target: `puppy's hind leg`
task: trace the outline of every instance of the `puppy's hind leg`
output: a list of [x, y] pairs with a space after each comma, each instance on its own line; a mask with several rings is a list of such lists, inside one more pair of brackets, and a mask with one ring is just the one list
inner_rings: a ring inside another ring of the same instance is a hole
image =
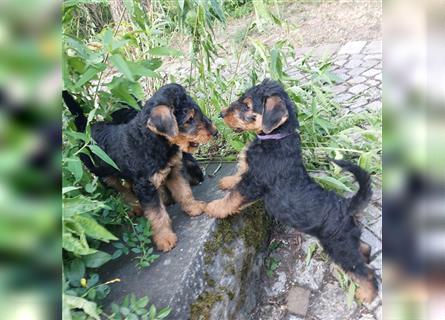
[[142, 215], [142, 209], [139, 202], [137, 198], [132, 191], [132, 187], [131, 183], [127, 182], [123, 184], [118, 177], [111, 176], [103, 178], [103, 182], [108, 186], [114, 189], [120, 193], [124, 200], [128, 205], [132, 207], [131, 211], [129, 213], [130, 216], [136, 215], [138, 216]]
[[342, 268], [359, 286], [356, 291], [356, 298], [362, 302], [371, 303], [376, 296], [378, 287], [376, 278], [373, 270], [366, 265], [366, 260], [362, 250], [366, 248], [361, 247], [359, 238], [360, 236], [360, 230], [355, 225], [354, 228], [347, 231], [339, 235], [332, 239], [320, 239], [323, 246], [334, 262], [341, 266]]

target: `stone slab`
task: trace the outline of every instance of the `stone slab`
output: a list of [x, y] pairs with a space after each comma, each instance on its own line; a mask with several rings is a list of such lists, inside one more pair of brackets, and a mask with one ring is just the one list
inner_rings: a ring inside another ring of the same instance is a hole
[[309, 290], [299, 287], [292, 287], [289, 291], [287, 299], [287, 307], [288, 311], [294, 314], [298, 315], [305, 316], [307, 312], [309, 304], [310, 292]]
[[342, 54], [355, 54], [360, 53], [360, 52], [366, 44], [366, 41], [351, 41], [342, 46], [338, 53], [339, 55]]
[[[148, 296], [151, 302], [158, 308], [170, 306], [172, 311], [168, 319], [187, 319], [189, 315], [189, 306], [201, 292], [204, 286], [203, 263], [203, 248], [206, 241], [212, 237], [216, 224], [215, 219], [209, 218], [204, 214], [197, 217], [191, 218], [186, 214], [175, 204], [167, 208], [172, 220], [173, 228], [178, 238], [177, 246], [168, 253], [155, 252], [161, 256], [149, 267], [139, 270], [130, 256], [122, 257], [105, 265], [101, 274], [103, 281], [120, 278], [121, 282], [113, 284], [111, 292], [104, 304], [106, 308], [113, 302], [120, 302], [125, 295], [132, 293], [139, 297]], [[193, 188], [193, 193], [197, 199], [208, 201], [221, 197], [224, 193], [218, 189], [217, 183], [221, 177], [235, 173], [236, 163], [227, 163], [222, 165], [218, 172], [211, 178], [207, 177], [203, 183]], [[220, 163], [213, 163], [208, 165], [206, 172], [208, 174], [213, 173]]]

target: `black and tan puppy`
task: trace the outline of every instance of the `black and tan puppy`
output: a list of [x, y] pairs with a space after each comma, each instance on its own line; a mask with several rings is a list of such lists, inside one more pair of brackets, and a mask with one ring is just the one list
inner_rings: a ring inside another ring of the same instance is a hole
[[325, 190], [309, 176], [303, 164], [301, 154], [300, 138], [297, 130], [299, 126], [296, 116], [295, 107], [285, 91], [277, 82], [266, 80], [259, 85], [253, 87], [221, 113], [226, 124], [237, 131], [251, 130], [257, 132], [257, 138], [248, 145], [240, 154], [238, 172], [233, 176], [224, 177], [220, 182], [220, 188], [230, 190], [224, 198], [213, 201], [208, 204], [205, 211], [210, 217], [223, 218], [236, 213], [249, 204], [262, 198], [267, 212], [281, 222], [318, 238], [326, 251], [334, 261], [353, 277], [360, 287], [357, 291], [357, 297], [363, 301], [372, 301], [376, 294], [377, 284], [373, 270], [367, 266], [366, 255], [369, 255], [369, 248], [360, 242], [361, 231], [353, 215], [365, 207], [371, 197], [370, 176], [358, 166], [345, 161], [335, 161], [338, 165], [354, 174], [360, 185], [359, 191], [351, 198], [343, 198], [334, 192]]
[[[169, 189], [175, 201], [179, 203], [184, 211], [192, 216], [201, 215], [206, 203], [194, 199], [190, 186], [181, 172], [183, 152], [191, 153], [201, 144], [207, 143], [217, 132], [213, 124], [203, 114], [198, 106], [186, 92], [183, 87], [177, 84], [170, 84], [162, 87], [150, 98], [140, 112], [135, 115], [128, 114], [128, 119], [119, 119], [118, 114], [111, 123], [103, 122], [95, 123], [91, 129], [92, 137], [101, 148], [112, 158], [119, 168], [119, 171], [107, 164], [97, 157], [93, 157], [94, 163], [86, 154], [81, 154], [81, 159], [88, 168], [108, 185], [120, 191], [126, 200], [133, 206], [135, 211], [141, 211], [151, 222], [153, 233], [153, 238], [159, 250], [166, 251], [170, 250], [175, 246], [177, 239], [171, 227], [171, 221], [159, 194], [158, 189], [164, 185]], [[79, 130], [85, 127], [86, 119], [77, 103], [64, 92], [64, 99], [71, 112], [76, 115], [75, 124]], [[126, 183], [120, 183], [122, 178]], [[190, 160], [188, 155], [186, 160]]]

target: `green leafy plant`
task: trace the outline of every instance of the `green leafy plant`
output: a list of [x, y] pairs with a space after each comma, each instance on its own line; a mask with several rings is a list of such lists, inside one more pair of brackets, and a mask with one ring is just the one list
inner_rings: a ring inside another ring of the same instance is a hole
[[141, 268], [150, 266], [151, 263], [159, 257], [159, 255], [153, 253], [151, 238], [152, 232], [148, 221], [145, 217], [140, 217], [134, 222], [129, 219], [129, 223], [132, 231], [123, 233], [122, 238], [123, 242], [116, 242], [112, 244], [117, 250], [113, 254], [112, 258], [115, 259], [119, 258], [122, 254], [127, 255], [131, 252], [136, 255], [135, 259], [137, 262], [137, 266]]
[[266, 274], [268, 277], [272, 277], [276, 270], [279, 266], [280, 265], [280, 261], [274, 257], [270, 257], [270, 256], [266, 258], [265, 263], [266, 270]]
[[334, 266], [334, 274], [337, 279], [338, 280], [341, 287], [341, 288], [347, 292], [347, 302], [349, 306], [351, 305], [354, 300], [355, 294], [357, 288], [357, 284], [339, 267], [338, 266]]
[[121, 304], [113, 303], [111, 306], [112, 314], [107, 316], [108, 319], [122, 320], [126, 319], [131, 320], [160, 320], [165, 318], [171, 313], [171, 308], [164, 308], [158, 311], [154, 305], [150, 305], [148, 309], [149, 298], [145, 297], [139, 299], [133, 294], [129, 295], [125, 296]]

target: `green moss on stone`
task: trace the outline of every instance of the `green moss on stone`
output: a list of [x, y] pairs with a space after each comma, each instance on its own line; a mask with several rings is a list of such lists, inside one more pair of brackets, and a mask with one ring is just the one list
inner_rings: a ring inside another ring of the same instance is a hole
[[263, 205], [261, 202], [257, 202], [252, 205], [244, 210], [243, 213], [246, 217], [245, 224], [240, 233], [246, 245], [253, 247], [257, 250], [263, 245], [264, 241], [267, 237], [270, 225], [270, 220], [267, 216]]
[[222, 301], [223, 298], [221, 294], [207, 291], [201, 294], [191, 306], [190, 313], [190, 320], [209, 320], [211, 311], [215, 303]]

